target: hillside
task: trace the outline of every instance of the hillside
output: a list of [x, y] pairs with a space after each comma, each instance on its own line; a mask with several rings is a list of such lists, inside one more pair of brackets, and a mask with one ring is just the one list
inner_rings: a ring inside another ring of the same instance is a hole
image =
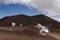
[[32, 27], [38, 23], [42, 23], [40, 24], [47, 26], [50, 30], [50, 28], [53, 29], [58, 29], [59, 31], [60, 27], [60, 23], [57, 21], [53, 19], [42, 14], [39, 15], [29, 16], [22, 14], [18, 15], [10, 16], [5, 17], [0, 20], [0, 26], [11, 26], [12, 21], [13, 22], [16, 22], [16, 26], [19, 26], [19, 24], [23, 24], [23, 26], [32, 26]]

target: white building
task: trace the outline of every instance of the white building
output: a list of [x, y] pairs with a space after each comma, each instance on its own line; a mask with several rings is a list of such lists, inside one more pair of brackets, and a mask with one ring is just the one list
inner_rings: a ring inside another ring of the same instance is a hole
[[16, 25], [16, 23], [14, 22], [12, 22], [12, 27], [15, 27]]

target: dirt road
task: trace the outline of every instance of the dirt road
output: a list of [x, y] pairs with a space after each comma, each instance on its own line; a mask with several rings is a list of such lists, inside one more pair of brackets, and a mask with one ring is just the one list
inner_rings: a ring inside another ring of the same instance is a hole
[[[38, 36], [28, 35], [22, 35], [18, 33], [20, 32], [7, 32], [3, 30], [2, 32], [0, 29], [0, 40], [59, 40], [55, 38], [56, 37], [50, 36], [50, 34], [45, 37]], [[1, 29], [5, 29], [6, 28], [1, 28], [0, 26]], [[7, 28], [6, 29], [7, 31]]]
[[50, 36], [44, 37], [36, 36], [24, 35], [20, 35], [16, 34], [6, 33], [0, 32], [0, 40], [58, 40]]
[[47, 34], [57, 39], [58, 40], [60, 40], [60, 36], [59, 36], [56, 34], [50, 33], [50, 32]]

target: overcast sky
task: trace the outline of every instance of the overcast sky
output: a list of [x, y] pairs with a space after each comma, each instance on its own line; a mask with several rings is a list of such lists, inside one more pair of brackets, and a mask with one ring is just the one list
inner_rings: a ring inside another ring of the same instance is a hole
[[28, 15], [33, 15], [40, 14], [44, 14], [58, 21], [60, 21], [60, 0], [0, 0], [0, 18], [2, 18], [2, 17], [11, 15], [20, 14], [22, 13]]

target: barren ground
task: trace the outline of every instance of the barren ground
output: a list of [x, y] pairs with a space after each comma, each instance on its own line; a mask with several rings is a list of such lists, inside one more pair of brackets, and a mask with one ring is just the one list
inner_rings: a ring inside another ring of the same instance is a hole
[[[54, 36], [51, 36], [49, 33], [46, 37], [42, 37], [37, 35], [32, 35], [27, 33], [27, 34], [20, 34], [19, 32], [8, 32], [8, 31], [5, 31], [5, 29], [7, 30], [7, 28], [2, 28], [0, 27], [0, 29], [4, 29], [4, 30], [0, 30], [0, 40], [58, 40], [57, 38], [54, 37]], [[24, 32], [23, 33], [24, 33]], [[27, 34], [28, 34], [28, 35]]]

